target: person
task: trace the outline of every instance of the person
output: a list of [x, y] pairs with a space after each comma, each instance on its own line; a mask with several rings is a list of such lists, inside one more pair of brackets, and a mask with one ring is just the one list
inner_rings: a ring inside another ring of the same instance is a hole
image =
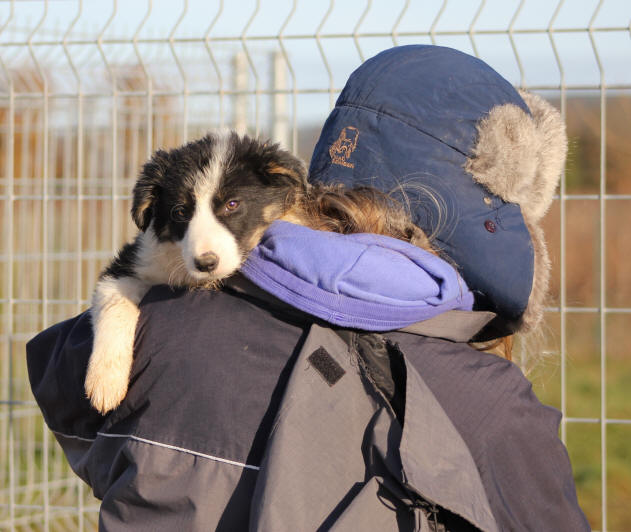
[[318, 231], [280, 221], [271, 225], [240, 271], [219, 291], [175, 291], [163, 286], [154, 287], [142, 301], [129, 394], [118, 409], [104, 417], [91, 408], [82, 388], [92, 336], [87, 312], [42, 332], [27, 345], [29, 374], [34, 396], [75, 472], [90, 485], [101, 503], [99, 523], [102, 530], [421, 530], [425, 531], [590, 530], [578, 504], [568, 455], [558, 436], [559, 412], [538, 402], [521, 370], [509, 360], [471, 347], [471, 341], [490, 341], [535, 328], [542, 320], [549, 264], [538, 222], [550, 203], [565, 158], [566, 142], [562, 121], [552, 107], [533, 95], [521, 94], [483, 61], [449, 48], [415, 45], [386, 50], [361, 65], [350, 77], [322, 131], [311, 161], [311, 181], [375, 187], [403, 205], [415, 223], [430, 235], [435, 254], [386, 236]]

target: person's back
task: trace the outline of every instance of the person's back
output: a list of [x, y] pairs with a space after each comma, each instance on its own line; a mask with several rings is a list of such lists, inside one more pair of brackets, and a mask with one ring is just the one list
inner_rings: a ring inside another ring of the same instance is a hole
[[[519, 368], [507, 360], [471, 347], [469, 341], [500, 338], [521, 328], [534, 328], [541, 319], [549, 265], [538, 222], [550, 203], [565, 154], [565, 138], [557, 114], [536, 98], [519, 94], [493, 70], [476, 59], [445, 48], [417, 46], [391, 49], [368, 61], [353, 74], [325, 126], [311, 162], [311, 179], [354, 186], [369, 184], [387, 192], [400, 190], [412, 220], [431, 237], [438, 256], [393, 238], [368, 234], [333, 234], [279, 222], [272, 225], [238, 274], [219, 292], [175, 292], [155, 286], [142, 303], [129, 394], [118, 409], [104, 418], [90, 408], [82, 388], [92, 332], [86, 314], [48, 330], [28, 344], [29, 372], [35, 397], [73, 466], [102, 499], [101, 526], [107, 530], [245, 530], [589, 530], [578, 504], [567, 454], [557, 435], [559, 413], [540, 404]], [[525, 166], [491, 158], [488, 147], [522, 138], [530, 142], [511, 147], [515, 162], [535, 155], [547, 172], [534, 172], [547, 183], [523, 183]], [[533, 135], [502, 136], [525, 125]], [[547, 160], [542, 138], [554, 153]]]
[[[90, 351], [91, 326], [86, 314], [51, 329], [29, 344], [29, 367], [35, 396], [76, 472], [89, 483], [102, 502], [100, 521], [103, 530], [269, 530], [361, 529], [366, 530], [415, 530], [414, 522], [437, 502], [437, 519], [452, 530], [587, 530], [576, 501], [568, 458], [556, 435], [559, 413], [538, 403], [522, 373], [510, 362], [457, 342], [405, 332], [378, 334], [346, 329], [335, 330], [266, 296], [242, 281], [235, 291], [174, 293], [166, 287], [154, 287], [142, 304], [132, 381], [127, 399], [107, 418], [92, 410], [83, 394], [82, 378]], [[379, 363], [384, 344], [390, 354], [405, 356], [405, 378], [395, 372], [397, 387], [406, 382], [402, 420], [388, 401], [387, 366]]]

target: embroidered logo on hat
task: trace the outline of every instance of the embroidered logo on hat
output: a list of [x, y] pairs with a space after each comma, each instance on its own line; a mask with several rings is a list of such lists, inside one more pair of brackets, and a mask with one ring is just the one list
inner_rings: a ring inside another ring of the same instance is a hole
[[329, 149], [329, 153], [333, 164], [336, 164], [350, 168], [354, 168], [354, 163], [349, 161], [352, 153], [355, 149], [357, 145], [357, 141], [359, 136], [359, 132], [357, 128], [350, 126], [345, 126], [342, 130], [337, 140], [333, 143]]

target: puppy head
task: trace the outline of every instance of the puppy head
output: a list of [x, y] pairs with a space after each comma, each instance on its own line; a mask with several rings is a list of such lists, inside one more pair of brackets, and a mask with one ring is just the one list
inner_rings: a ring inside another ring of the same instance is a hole
[[211, 281], [226, 277], [238, 269], [250, 250], [255, 246], [264, 230], [291, 207], [298, 196], [306, 187], [306, 170], [302, 161], [275, 145], [265, 144], [246, 136], [241, 137], [234, 133], [210, 135], [169, 152], [159, 151], [144, 166], [135, 188], [132, 215], [140, 230], [154, 232], [158, 242], [177, 243], [188, 274], [195, 282]]

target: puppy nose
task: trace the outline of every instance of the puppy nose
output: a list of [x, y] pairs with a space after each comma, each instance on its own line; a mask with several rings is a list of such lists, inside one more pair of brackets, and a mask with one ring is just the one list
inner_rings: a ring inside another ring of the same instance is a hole
[[218, 255], [213, 252], [207, 252], [194, 259], [194, 264], [197, 270], [204, 272], [212, 272], [216, 268], [219, 261]]

